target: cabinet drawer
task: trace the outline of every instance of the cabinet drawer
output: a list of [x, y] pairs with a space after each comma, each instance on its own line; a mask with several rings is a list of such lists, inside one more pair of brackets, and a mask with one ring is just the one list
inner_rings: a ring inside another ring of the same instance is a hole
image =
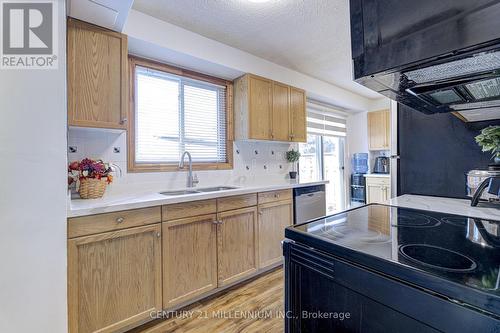
[[252, 193], [254, 194], [249, 194], [229, 197], [221, 198], [217, 198], [217, 209], [219, 212], [248, 207], [257, 205], [257, 193]]
[[388, 186], [390, 183], [390, 178], [388, 177], [366, 177], [366, 182], [367, 184], [380, 185], [384, 185]]
[[163, 221], [197, 216], [202, 215], [216, 213], [217, 207], [216, 199], [211, 199], [209, 200], [204, 200], [188, 202], [175, 204], [167, 205], [162, 206], [162, 217]]
[[284, 200], [288, 200], [292, 198], [292, 190], [290, 189], [285, 189], [287, 190], [282, 190], [263, 192], [258, 193], [258, 203], [260, 204]]
[[72, 218], [68, 219], [68, 238], [72, 238], [77, 237], [111, 231], [124, 229], [132, 227], [139, 226], [161, 222], [161, 212], [160, 207], [150, 207], [152, 208], [147, 208], [117, 212], [88, 216]]

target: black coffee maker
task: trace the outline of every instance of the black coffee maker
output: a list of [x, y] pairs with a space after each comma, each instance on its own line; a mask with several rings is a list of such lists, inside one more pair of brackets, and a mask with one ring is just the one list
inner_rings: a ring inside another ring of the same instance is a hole
[[390, 173], [389, 172], [389, 158], [385, 156], [380, 156], [375, 158], [375, 160], [373, 173], [386, 174]]

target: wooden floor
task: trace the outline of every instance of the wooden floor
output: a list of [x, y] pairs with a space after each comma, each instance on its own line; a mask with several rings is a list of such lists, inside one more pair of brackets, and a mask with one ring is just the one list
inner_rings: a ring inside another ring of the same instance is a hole
[[219, 333], [254, 332], [267, 332], [280, 333], [284, 331], [283, 306], [283, 270], [280, 268], [247, 283], [233, 288], [208, 299], [202, 300], [184, 309], [177, 311], [175, 315], [163, 321], [151, 324], [146, 327], [134, 330], [133, 332], [162, 333], [172, 332], [181, 333], [206, 333], [215, 332]]

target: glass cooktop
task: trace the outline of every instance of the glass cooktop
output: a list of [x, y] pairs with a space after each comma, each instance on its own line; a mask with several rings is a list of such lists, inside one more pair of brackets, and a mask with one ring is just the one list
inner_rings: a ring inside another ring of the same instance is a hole
[[500, 295], [500, 222], [435, 212], [378, 205], [369, 205], [295, 226], [292, 229], [352, 250], [394, 262], [444, 278], [495, 295]]

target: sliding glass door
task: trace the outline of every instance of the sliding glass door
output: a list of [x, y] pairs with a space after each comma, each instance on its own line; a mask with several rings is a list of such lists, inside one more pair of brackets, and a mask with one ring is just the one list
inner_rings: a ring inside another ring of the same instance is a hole
[[321, 153], [322, 149], [321, 136], [317, 135], [307, 135], [307, 143], [303, 143], [299, 144], [299, 149], [301, 156], [299, 162], [299, 173], [300, 181], [304, 182], [308, 182], [315, 181], [323, 179], [322, 162], [322, 155]]
[[330, 181], [326, 186], [326, 203], [327, 213], [331, 213], [343, 210], [345, 207], [345, 197], [344, 174], [344, 137], [335, 137], [326, 136], [322, 137], [323, 145], [323, 179]]
[[316, 134], [308, 134], [308, 142], [299, 145], [299, 149], [301, 156], [299, 163], [299, 174], [300, 180], [304, 182], [322, 180], [322, 179], [330, 181], [326, 186], [326, 206], [328, 214], [343, 210], [345, 206], [344, 166], [344, 137], [334, 136], [324, 136]]

